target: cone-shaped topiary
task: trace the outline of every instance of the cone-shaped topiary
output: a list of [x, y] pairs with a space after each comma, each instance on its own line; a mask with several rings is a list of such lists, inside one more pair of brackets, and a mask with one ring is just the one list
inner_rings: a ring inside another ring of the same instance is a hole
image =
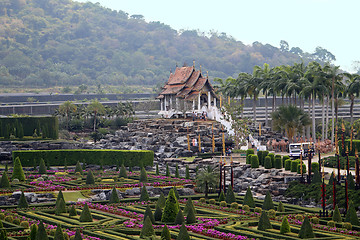
[[141, 190], [140, 201], [149, 201], [149, 196], [145, 185], [144, 184]]
[[180, 178], [179, 171], [178, 164], [176, 164], [175, 173], [175, 178]]
[[93, 220], [90, 210], [86, 202], [81, 213], [79, 220], [81, 222], [92, 222]]
[[30, 240], [35, 240], [36, 238], [37, 233], [38, 229], [38, 226], [36, 224], [32, 224], [30, 227], [30, 232], [29, 236]]
[[195, 210], [193, 208], [189, 207], [189, 208], [186, 219], [186, 223], [188, 224], [192, 224], [196, 222]]
[[180, 197], [177, 189], [176, 186], [173, 187], [174, 193], [177, 199], [180, 199]]
[[12, 175], [12, 179], [18, 179], [20, 181], [25, 181], [25, 176], [20, 159], [21, 158], [17, 157], [16, 158], [14, 162], [13, 172]]
[[284, 234], [292, 231], [290, 229], [290, 224], [289, 224], [287, 216], [284, 216], [282, 222], [280, 229], [280, 234]]
[[166, 224], [165, 225], [161, 233], [161, 240], [171, 240], [171, 237], [170, 232]]
[[4, 227], [2, 221], [0, 219], [0, 229]]
[[156, 207], [162, 208], [161, 209], [165, 207], [165, 202], [166, 200], [164, 195], [161, 191], [160, 196], [157, 201]]
[[196, 213], [196, 210], [194, 206], [193, 202], [191, 198], [188, 198], [188, 199], [185, 205], [184, 209], [184, 213], [185, 215], [188, 214], [189, 210], [192, 209], [193, 209], [194, 213]]
[[117, 191], [115, 187], [113, 187], [113, 188], [110, 195], [109, 204], [118, 203], [120, 203], [120, 200], [118, 196]]
[[156, 167], [156, 173], [155, 173], [157, 176], [160, 175], [159, 172], [159, 166], [157, 162]]
[[3, 188], [9, 188], [10, 186], [9, 180], [8, 178], [6, 170], [5, 172], [3, 172], [0, 183], [0, 187]]
[[39, 165], [39, 169], [38, 173], [41, 174], [46, 174], [47, 172], [47, 170], [44, 159], [42, 158], [41, 157]]
[[146, 183], [147, 181], [148, 183], [147, 173], [144, 167], [142, 167], [140, 171], [140, 182]]
[[155, 221], [161, 221], [162, 213], [162, 209], [158, 206], [156, 206], [156, 209], [154, 213], [154, 217]]
[[125, 167], [124, 164], [122, 164], [120, 170], [119, 177], [127, 178], [127, 172]]
[[348, 188], [354, 190], [355, 188], [355, 182], [351, 172], [350, 172], [348, 176], [347, 174]]
[[89, 170], [87, 174], [86, 180], [86, 184], [95, 184], [95, 181], [94, 176], [91, 170]]
[[272, 168], [272, 164], [271, 157], [270, 156], [266, 156], [264, 159], [264, 168], [267, 169], [271, 169]]
[[142, 230], [141, 228], [140, 238], [145, 238], [155, 235], [154, 229], [151, 221], [149, 217], [146, 217], [146, 218], [144, 222]]
[[267, 229], [272, 229], [272, 226], [267, 215], [266, 211], [262, 211], [258, 224], [258, 228], [256, 229], [261, 230], [263, 231]]
[[131, 172], [133, 172], [132, 167], [130, 165], [128, 171]]
[[48, 236], [42, 221], [41, 220], [38, 226], [38, 229], [35, 240], [48, 240]]
[[179, 209], [179, 211], [177, 215], [176, 216], [175, 220], [175, 224], [181, 224], [185, 222], [185, 221], [183, 213], [181, 209]]
[[168, 164], [166, 164], [166, 172], [165, 176], [170, 177], [170, 172]]
[[285, 212], [285, 209], [282, 202], [280, 201], [278, 205], [277, 211], [280, 212]]
[[312, 177], [312, 183], [321, 183], [322, 181], [321, 176], [319, 172], [320, 171], [314, 170], [314, 173]]
[[257, 155], [252, 155], [251, 158], [251, 168], [259, 168], [259, 159]]
[[149, 205], [147, 205], [144, 215], [144, 220], [142, 221], [145, 221], [147, 217], [149, 217], [153, 225], [155, 223], [155, 219], [153, 214]]
[[178, 240], [190, 240], [190, 236], [189, 235], [186, 227], [184, 223], [183, 223], [181, 227], [180, 228], [179, 234], [177, 238], [175, 239]]
[[65, 203], [65, 201], [62, 191], [60, 190], [57, 196], [56, 202], [59, 202], [61, 198], [62, 199], [64, 200]]
[[169, 223], [173, 223], [175, 220], [176, 216], [179, 211], [179, 204], [176, 197], [173, 189], [171, 189], [168, 195], [166, 202], [165, 201], [165, 206], [161, 220], [162, 222]]
[[21, 195], [18, 203], [18, 208], [28, 208], [29, 206], [29, 205], [26, 198], [23, 191], [22, 193], [21, 191]]
[[231, 185], [230, 184], [226, 193], [226, 196], [225, 201], [229, 204], [230, 204], [234, 202], [236, 202], [236, 198]]
[[333, 213], [332, 220], [335, 222], [342, 222], [342, 218], [339, 210], [338, 205], [336, 205]]
[[359, 225], [359, 221], [358, 217], [356, 213], [355, 207], [352, 201], [350, 201], [347, 213], [346, 214], [345, 221], [347, 222], [349, 222], [353, 225], [357, 225], [357, 226]]
[[55, 214], [57, 215], [61, 215], [62, 213], [66, 213], [66, 206], [65, 202], [63, 198], [59, 198], [61, 199], [57, 202], [56, 203]]
[[250, 187], [248, 187], [243, 201], [243, 205], [246, 205], [253, 208], [255, 207], [255, 204], [252, 193], [250, 189]]
[[79, 161], [78, 161], [75, 168], [75, 173], [78, 172], [82, 175], [83, 174], [83, 170]]
[[263, 210], [267, 210], [274, 209], [274, 205], [269, 191], [267, 191], [263, 204], [262, 208]]
[[221, 190], [218, 200], [220, 202], [225, 201], [225, 195], [223, 191], [224, 190]]
[[75, 205], [72, 205], [69, 211], [69, 217], [73, 216], [77, 216], [77, 214], [76, 210]]
[[303, 239], [308, 238], [314, 238], [315, 236], [313, 232], [313, 230], [309, 220], [307, 216], [306, 216], [303, 222], [300, 230], [298, 234], [298, 237]]
[[58, 225], [56, 229], [55, 236], [54, 235], [54, 240], [65, 240], [62, 228], [61, 229], [61, 225]]
[[185, 177], [186, 179], [190, 179], [190, 176], [189, 167], [187, 164], [186, 168]]
[[72, 240], [82, 240], [83, 239], [79, 228], [76, 230], [75, 236], [74, 234], [74, 239]]
[[5, 229], [4, 230], [0, 230], [0, 239], [3, 240], [8, 240], [7, 233]]

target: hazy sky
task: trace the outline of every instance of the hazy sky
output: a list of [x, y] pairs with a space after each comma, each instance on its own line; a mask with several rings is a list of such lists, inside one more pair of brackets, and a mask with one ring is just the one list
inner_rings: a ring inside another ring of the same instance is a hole
[[[177, 30], [182, 29], [189, 30], [198, 29], [205, 32], [212, 30], [225, 33], [246, 44], [258, 41], [264, 44], [268, 43], [279, 48], [280, 39], [287, 41], [291, 47], [299, 47], [305, 51], [312, 53], [318, 45], [335, 54], [337, 60], [335, 64], [340, 65], [342, 69], [353, 72], [353, 61], [360, 61], [359, 18], [360, 0], [221, 0], [184, 0], [180, 1], [164, 0], [90, 0], [95, 3], [99, 2], [102, 6], [126, 12], [130, 15], [137, 14], [143, 15], [146, 21], [159, 21], [168, 25]], [[86, 2], [89, 0], [76, 0], [82, 2]]]

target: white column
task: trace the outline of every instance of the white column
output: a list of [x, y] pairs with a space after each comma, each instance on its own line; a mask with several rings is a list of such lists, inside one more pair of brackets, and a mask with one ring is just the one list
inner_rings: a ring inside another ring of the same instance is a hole
[[163, 99], [160, 99], [161, 111], [163, 111]]
[[214, 106], [215, 108], [217, 103], [216, 100], [217, 100], [215, 96], [214, 99]]
[[164, 111], [167, 111], [167, 105], [166, 98], [166, 94], [164, 97]]
[[178, 111], [179, 109], [178, 99], [179, 98], [175, 97], [175, 106], [176, 104], [175, 108], [177, 108], [174, 110]]
[[211, 105], [211, 93], [209, 90], [208, 95], [208, 109], [210, 109]]
[[200, 96], [201, 93], [199, 93], [198, 98], [198, 109], [200, 112], [201, 109], [200, 98], [201, 94]]
[[192, 109], [194, 112], [195, 108], [195, 99], [193, 99]]
[[170, 97], [169, 102], [169, 107], [170, 105], [169, 110], [173, 109], [172, 108], [172, 97], [170, 94], [169, 99]]

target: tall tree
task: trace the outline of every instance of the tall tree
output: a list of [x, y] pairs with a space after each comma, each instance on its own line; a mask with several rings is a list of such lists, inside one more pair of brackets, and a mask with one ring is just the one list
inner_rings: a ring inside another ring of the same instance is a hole
[[350, 116], [351, 116], [350, 120], [351, 126], [353, 123], [353, 110], [355, 97], [359, 97], [360, 93], [360, 75], [356, 74], [344, 73], [347, 79], [346, 80], [347, 87], [345, 92], [348, 97], [349, 97], [350, 101]]
[[209, 189], [212, 188], [216, 188], [218, 184], [219, 174], [219, 172], [217, 168], [209, 165], [204, 168], [201, 169], [197, 175], [196, 180], [197, 185], [205, 194], [205, 198], [208, 198]]
[[93, 130], [96, 131], [96, 120], [97, 116], [104, 114], [106, 111], [103, 105], [96, 99], [95, 99], [88, 105], [87, 110], [92, 113], [93, 117], [94, 117], [94, 121]]
[[67, 128], [69, 131], [69, 126], [70, 118], [72, 113], [76, 112], [77, 108], [75, 104], [74, 104], [70, 101], [66, 101], [59, 106], [59, 110], [58, 111], [62, 116], [66, 117], [66, 122]]

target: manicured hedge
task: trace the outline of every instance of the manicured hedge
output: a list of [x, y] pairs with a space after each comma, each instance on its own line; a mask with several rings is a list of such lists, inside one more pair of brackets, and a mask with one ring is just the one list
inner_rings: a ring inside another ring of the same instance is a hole
[[8, 128], [12, 128], [12, 129], [16, 128], [16, 123], [22, 126], [24, 136], [33, 136], [35, 129], [36, 129], [38, 135], [41, 134], [43, 135], [43, 138], [58, 139], [58, 117], [9, 117], [7, 118], [0, 118], [0, 137], [5, 137]]
[[[349, 156], [354, 156], [355, 154], [355, 149], [357, 149], [359, 153], [360, 151], [360, 140], [357, 140], [353, 139], [352, 144], [352, 149], [350, 152], [350, 139], [345, 139], [345, 150], [347, 146], [349, 151]], [[340, 155], [342, 155], [342, 151], [343, 151], [342, 147], [342, 143], [340, 138], [339, 143], [339, 151]]]
[[154, 155], [153, 151], [147, 151], [139, 150], [135, 151], [125, 150], [105, 150], [71, 149], [66, 150], [40, 150], [18, 151], [12, 151], [13, 159], [19, 157], [23, 166], [27, 167], [32, 166], [34, 159], [39, 162], [41, 158], [47, 160], [51, 166], [60, 166], [64, 165], [64, 160], [66, 159], [68, 165], [76, 165], [77, 161], [84, 162], [84, 160], [87, 164], [108, 165], [112, 165], [123, 164], [126, 166], [152, 166], [153, 164]]

